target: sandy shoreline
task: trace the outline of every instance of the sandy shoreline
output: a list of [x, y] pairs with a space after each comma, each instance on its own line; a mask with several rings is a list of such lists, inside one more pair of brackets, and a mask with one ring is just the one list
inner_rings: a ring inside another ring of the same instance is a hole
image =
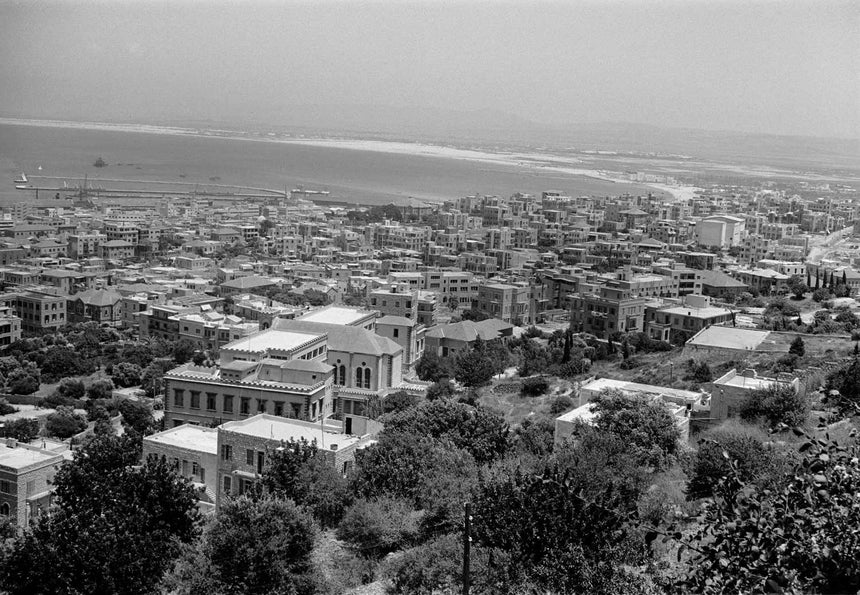
[[495, 152], [431, 144], [376, 140], [329, 138], [299, 138], [269, 134], [262, 136], [241, 131], [202, 129], [136, 124], [120, 124], [55, 120], [20, 119], [0, 117], [0, 125], [8, 125], [118, 132], [196, 137], [298, 145], [402, 155], [471, 161], [491, 165], [522, 168], [533, 171], [550, 171], [572, 176], [579, 176], [622, 185], [646, 186], [670, 195], [679, 201], [691, 198], [698, 189], [691, 186], [669, 186], [662, 184], [634, 181], [618, 175], [622, 172], [610, 172], [582, 167], [583, 161], [574, 157], [549, 153]]

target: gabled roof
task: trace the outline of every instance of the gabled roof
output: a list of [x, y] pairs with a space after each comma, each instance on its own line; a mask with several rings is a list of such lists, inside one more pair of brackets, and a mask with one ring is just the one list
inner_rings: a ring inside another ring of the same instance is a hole
[[720, 271], [707, 270], [709, 271], [702, 271], [702, 284], [714, 287], [732, 288], [733, 287], [747, 287], [747, 285], [736, 279]]

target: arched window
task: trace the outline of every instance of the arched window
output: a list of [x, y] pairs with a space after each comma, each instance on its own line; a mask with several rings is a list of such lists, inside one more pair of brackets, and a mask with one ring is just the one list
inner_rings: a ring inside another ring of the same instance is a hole
[[362, 386], [362, 369], [363, 368], [360, 367], [356, 368], [355, 385], [356, 388], [361, 388]]
[[0, 507], [0, 515], [7, 516], [11, 515], [10, 514], [10, 506], [8, 503], [4, 502]]
[[346, 383], [346, 370], [345, 365], [340, 365], [339, 368], [339, 373], [338, 384], [341, 385], [345, 385]]
[[365, 368], [364, 373], [364, 388], [366, 389], [370, 389], [371, 387], [371, 373], [370, 368]]

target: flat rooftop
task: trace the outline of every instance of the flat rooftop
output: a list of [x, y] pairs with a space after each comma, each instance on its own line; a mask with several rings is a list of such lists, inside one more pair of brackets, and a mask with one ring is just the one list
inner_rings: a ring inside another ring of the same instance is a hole
[[368, 317], [372, 312], [358, 309], [334, 306], [312, 311], [298, 318], [298, 320], [305, 322], [315, 322], [331, 324], [348, 325], [352, 325]]
[[3, 444], [0, 448], [0, 466], [17, 470], [25, 468], [35, 464], [46, 464], [57, 459], [62, 457], [58, 454], [21, 447], [10, 447]]
[[703, 395], [697, 392], [654, 385], [642, 384], [618, 379], [604, 378], [599, 378], [581, 386], [583, 390], [595, 391], [599, 392], [608, 389], [615, 389], [627, 392], [633, 392], [654, 395], [661, 395], [678, 400], [689, 401], [700, 401]]
[[289, 350], [294, 349], [324, 334], [323, 332], [318, 333], [289, 331], [274, 329], [268, 329], [234, 341], [223, 346], [221, 350], [231, 350], [257, 352], [264, 352], [271, 349], [282, 350]]
[[722, 348], [755, 351], [768, 336], [769, 331], [720, 326], [711, 326], [701, 331], [688, 341], [686, 345], [696, 346]]
[[247, 419], [225, 423], [220, 428], [225, 431], [274, 440], [281, 441], [299, 440], [303, 438], [309, 442], [316, 441], [318, 447], [323, 450], [330, 450], [334, 444], [339, 450], [357, 443], [360, 438], [354, 435], [349, 435], [325, 429], [318, 423], [306, 422], [265, 414], [259, 414]]
[[597, 413], [594, 410], [595, 404], [590, 402], [582, 405], [557, 417], [556, 420], [566, 422], [581, 421], [585, 423], [590, 423], [597, 417]]
[[716, 385], [730, 386], [743, 388], [749, 390], [758, 390], [766, 388], [770, 386], [775, 382], [775, 378], [757, 377], [750, 377], [740, 374], [736, 374], [729, 378], [722, 378], [718, 379], [713, 383]]
[[187, 424], [182, 425], [145, 437], [143, 441], [180, 448], [216, 455], [218, 451], [217, 440], [217, 429]]
[[687, 306], [676, 306], [661, 309], [660, 312], [682, 316], [687, 316], [704, 319], [727, 315], [731, 314], [731, 310], [724, 308], [716, 307], [712, 306], [699, 308], [695, 308]]

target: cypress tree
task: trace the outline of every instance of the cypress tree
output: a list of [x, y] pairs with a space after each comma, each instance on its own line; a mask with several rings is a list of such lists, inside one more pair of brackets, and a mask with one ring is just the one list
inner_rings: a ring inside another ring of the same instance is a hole
[[820, 277], [816, 273], [815, 285], [814, 289], [817, 290], [820, 288]]

